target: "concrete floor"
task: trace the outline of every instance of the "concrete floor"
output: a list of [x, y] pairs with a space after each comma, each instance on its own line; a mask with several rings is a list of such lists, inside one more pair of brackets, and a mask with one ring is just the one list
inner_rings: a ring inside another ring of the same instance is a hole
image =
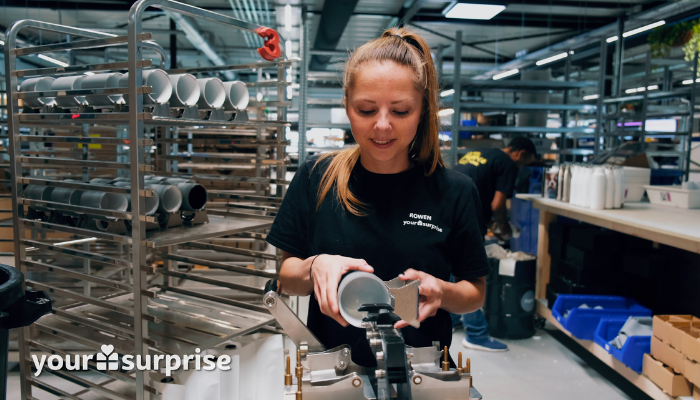
[[[634, 393], [626, 394], [556, 339], [544, 330], [538, 331], [534, 337], [526, 340], [505, 340], [511, 350], [505, 352], [493, 353], [467, 350], [461, 344], [465, 334], [463, 330], [453, 334], [453, 344], [450, 350], [452, 356], [456, 361], [458, 352], [462, 352], [464, 359], [470, 357], [474, 385], [481, 393], [484, 399], [551, 400], [588, 400], [592, 399], [605, 400], [640, 399], [644, 397]], [[8, 392], [7, 399], [19, 399], [19, 372], [10, 372], [8, 379]], [[68, 391], [79, 390], [77, 386], [50, 375], [46, 382]], [[34, 389], [35, 397], [40, 400], [58, 399], [57, 397]], [[96, 379], [98, 374], [81, 373], [81, 376], [89, 380]], [[607, 374], [606, 369], [601, 369], [603, 373]]]

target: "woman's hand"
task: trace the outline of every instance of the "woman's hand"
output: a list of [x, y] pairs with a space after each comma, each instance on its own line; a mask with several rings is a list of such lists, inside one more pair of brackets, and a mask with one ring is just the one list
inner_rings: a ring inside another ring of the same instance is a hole
[[373, 268], [367, 264], [365, 260], [333, 255], [322, 254], [317, 256], [311, 265], [310, 272], [314, 287], [314, 295], [319, 304], [322, 313], [332, 318], [343, 326], [349, 326], [348, 322], [340, 315], [337, 300], [337, 290], [342, 276], [348, 272], [356, 270], [373, 273]]
[[[429, 317], [434, 316], [442, 304], [442, 298], [443, 292], [442, 285], [442, 281], [424, 272], [409, 269], [399, 276], [402, 281], [415, 280], [420, 280], [419, 293], [419, 310], [418, 321], [421, 322]], [[394, 328], [402, 328], [408, 326], [407, 322], [401, 320], [395, 324]]]

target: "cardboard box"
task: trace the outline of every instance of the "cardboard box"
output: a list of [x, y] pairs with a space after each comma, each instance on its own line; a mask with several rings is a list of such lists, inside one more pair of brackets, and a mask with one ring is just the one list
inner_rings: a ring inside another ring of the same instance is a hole
[[700, 324], [696, 324], [696, 320], [700, 321], [695, 317], [691, 326], [688, 330], [682, 329], [682, 345], [684, 355], [693, 361], [700, 362]]
[[667, 343], [677, 350], [682, 352], [682, 332], [680, 328], [690, 328], [693, 316], [689, 315], [658, 315], [653, 317], [653, 335], [658, 338]]
[[696, 385], [694, 385], [693, 390], [693, 399], [696, 400], [700, 400], [700, 387]]
[[685, 358], [684, 376], [691, 382], [696, 386], [700, 386], [700, 364], [692, 360]]
[[686, 357], [680, 352], [658, 338], [654, 336], [651, 340], [651, 355], [657, 360], [674, 369], [678, 374], [684, 374], [685, 362]]
[[664, 391], [671, 396], [690, 396], [692, 393], [692, 385], [686, 378], [681, 375], [674, 373], [672, 369], [666, 366], [661, 362], [656, 360], [649, 354], [644, 354], [643, 367], [643, 374], [647, 377]]

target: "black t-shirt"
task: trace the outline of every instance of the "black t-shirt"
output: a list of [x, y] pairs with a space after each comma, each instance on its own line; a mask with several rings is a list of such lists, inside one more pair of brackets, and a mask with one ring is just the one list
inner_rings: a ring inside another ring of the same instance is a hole
[[[358, 160], [349, 180], [351, 192], [366, 204], [367, 216], [356, 216], [344, 210], [338, 201], [334, 190], [329, 192], [320, 208], [316, 208], [320, 181], [331, 159], [324, 160], [314, 167], [315, 157], [301, 166], [291, 183], [267, 239], [270, 244], [302, 259], [319, 254], [328, 254], [363, 259], [374, 268], [374, 273], [383, 280], [391, 280], [411, 267], [448, 282], [451, 273], [458, 278], [471, 279], [486, 276], [490, 271], [480, 231], [481, 211], [476, 188], [469, 177], [440, 167], [427, 178], [419, 165], [399, 174], [377, 174], [367, 171]], [[371, 367], [377, 365], [369, 347], [365, 330], [351, 326], [343, 327], [334, 320], [322, 314], [315, 298], [311, 295], [307, 326], [328, 349], [347, 343], [353, 349], [352, 358], [355, 363]], [[402, 329], [406, 344], [416, 347], [432, 346], [432, 341], [440, 341], [441, 346], [451, 346], [451, 320], [448, 312], [440, 309], [435, 316], [423, 321], [419, 329], [408, 327]]]
[[485, 224], [489, 223], [493, 214], [491, 204], [495, 196], [495, 192], [499, 191], [505, 194], [507, 198], [511, 198], [514, 190], [515, 183], [519, 170], [515, 162], [511, 159], [509, 155], [499, 149], [483, 149], [472, 151], [463, 156], [458, 163], [453, 169], [471, 177], [478, 190], [479, 195], [483, 212], [483, 219]]

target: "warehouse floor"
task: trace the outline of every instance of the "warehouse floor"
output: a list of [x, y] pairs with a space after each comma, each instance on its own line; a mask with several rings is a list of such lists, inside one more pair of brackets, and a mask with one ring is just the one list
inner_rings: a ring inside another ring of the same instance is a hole
[[[506, 352], [494, 353], [467, 350], [460, 345], [465, 334], [463, 330], [454, 333], [451, 354], [455, 360], [459, 351], [471, 359], [474, 386], [482, 393], [484, 399], [553, 400], [565, 399], [570, 400], [584, 400], [596, 399], [607, 400], [630, 399], [649, 399], [646, 395], [638, 391], [633, 387], [625, 387], [628, 382], [621, 379], [618, 383], [615, 373], [605, 367], [598, 369], [596, 363], [597, 359], [590, 360], [587, 353], [576, 354], [567, 347], [566, 338], [560, 338], [557, 331], [539, 330], [533, 338], [524, 340], [507, 340], [510, 350]], [[15, 370], [8, 375], [8, 399], [20, 399], [19, 382], [19, 373]], [[48, 382], [64, 389], [75, 390], [77, 386], [49, 378]], [[35, 394], [36, 399], [45, 400], [58, 398], [44, 392]], [[93, 374], [85, 373], [84, 377], [90, 380], [97, 378]], [[622, 385], [625, 391], [621, 390], [612, 381]], [[577, 350], [574, 344], [570, 349]]]

